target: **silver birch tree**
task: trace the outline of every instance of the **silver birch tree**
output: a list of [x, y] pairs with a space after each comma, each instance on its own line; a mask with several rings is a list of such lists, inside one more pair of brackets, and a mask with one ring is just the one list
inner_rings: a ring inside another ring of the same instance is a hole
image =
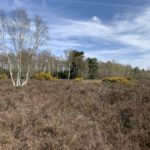
[[[36, 51], [48, 38], [48, 28], [46, 25], [39, 16], [35, 16], [33, 20], [29, 18], [29, 16], [26, 11], [27, 10], [21, 9], [17, 9], [12, 11], [8, 14], [1, 10], [0, 13], [0, 47], [3, 51], [3, 52], [7, 54], [9, 69], [11, 80], [14, 86], [22, 86], [26, 85], [29, 79], [30, 72], [31, 68], [31, 63], [33, 59], [32, 54], [36, 53]], [[26, 66], [26, 74], [24, 79], [22, 79], [23, 75], [22, 74], [22, 70], [23, 66], [22, 61], [22, 52], [26, 51], [28, 54]], [[11, 58], [10, 53], [13, 53], [15, 56], [15, 64], [17, 66], [12, 66], [15, 65], [11, 62], [13, 61]], [[17, 67], [17, 74], [15, 78], [13, 75], [13, 68]]]

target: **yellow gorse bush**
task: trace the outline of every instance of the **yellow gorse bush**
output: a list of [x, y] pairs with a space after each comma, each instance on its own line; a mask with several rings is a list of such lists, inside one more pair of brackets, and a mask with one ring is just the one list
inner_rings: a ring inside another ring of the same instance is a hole
[[43, 72], [39, 72], [35, 74], [35, 79], [40, 80], [53, 80], [53, 78], [49, 73]]
[[74, 79], [76, 82], [80, 82], [84, 80], [83, 79], [82, 77], [78, 77]]
[[8, 77], [6, 74], [0, 74], [0, 80], [4, 80], [9, 78]]
[[110, 82], [124, 84], [129, 85], [133, 83], [134, 82], [130, 79], [123, 77], [106, 77], [101, 80], [104, 82]]
[[55, 81], [56, 81], [60, 80], [56, 77], [53, 77], [54, 82]]

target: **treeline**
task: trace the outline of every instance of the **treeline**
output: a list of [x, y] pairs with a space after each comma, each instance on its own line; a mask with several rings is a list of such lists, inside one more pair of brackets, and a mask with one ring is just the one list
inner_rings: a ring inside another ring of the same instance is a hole
[[[23, 74], [24, 75], [27, 69], [27, 66], [28, 60], [32, 60], [30, 63], [31, 70], [30, 72], [30, 76], [32, 79], [37, 72], [46, 72], [50, 74], [54, 77], [56, 77], [60, 79], [73, 79], [78, 77], [86, 79], [100, 79], [104, 77], [115, 76], [127, 77], [140, 78], [150, 78], [150, 71], [146, 70], [141, 70], [137, 67], [134, 68], [129, 65], [123, 65], [118, 63], [113, 60], [113, 61], [104, 62], [100, 61], [95, 58], [85, 58], [84, 56], [84, 52], [75, 50], [65, 51], [65, 57], [61, 58], [53, 55], [47, 50], [31, 55], [28, 51], [22, 51], [22, 57], [21, 61], [22, 67], [22, 76]], [[8, 63], [7, 57], [5, 54], [1, 54], [0, 57], [0, 74], [7, 74], [9, 78], [9, 67], [10, 67]], [[15, 57], [14, 53], [10, 54], [12, 66], [16, 66], [15, 63], [17, 63]], [[17, 69], [18, 68], [14, 67], [12, 68], [14, 76], [17, 76]]]

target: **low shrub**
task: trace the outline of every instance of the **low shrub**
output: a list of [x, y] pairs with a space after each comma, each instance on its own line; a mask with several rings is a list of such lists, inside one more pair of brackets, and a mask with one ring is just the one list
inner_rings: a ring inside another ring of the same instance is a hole
[[54, 82], [55, 81], [56, 81], [60, 80], [56, 77], [53, 77]]
[[4, 80], [9, 78], [8, 77], [6, 74], [0, 74], [0, 80]]
[[35, 74], [35, 79], [40, 80], [53, 80], [53, 78], [49, 73], [43, 72], [39, 72]]
[[135, 82], [135, 79], [132, 77], [127, 77], [127, 81], [128, 80], [132, 82]]
[[111, 82], [116, 83], [125, 84], [129, 85], [133, 83], [133, 79], [129, 78], [121, 77], [106, 77], [101, 80], [104, 82]]
[[78, 77], [74, 79], [76, 82], [80, 82], [84, 80], [83, 79], [82, 77]]

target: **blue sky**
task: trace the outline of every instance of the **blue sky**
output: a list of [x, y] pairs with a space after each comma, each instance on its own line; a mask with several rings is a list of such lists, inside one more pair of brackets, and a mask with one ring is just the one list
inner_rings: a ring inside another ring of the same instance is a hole
[[85, 52], [85, 57], [95, 57], [102, 61], [106, 61], [114, 59], [120, 63], [126, 64], [130, 64], [133, 66], [138, 66], [141, 68], [145, 68], [150, 67], [150, 0], [1, 0], [0, 4], [0, 8], [8, 11], [15, 8], [24, 8], [33, 16], [37, 14], [43, 17], [43, 18], [47, 23], [49, 27], [49, 35], [51, 39], [45, 47], [52, 50], [52, 53], [58, 56], [63, 55], [64, 50], [73, 49], [81, 50]]

